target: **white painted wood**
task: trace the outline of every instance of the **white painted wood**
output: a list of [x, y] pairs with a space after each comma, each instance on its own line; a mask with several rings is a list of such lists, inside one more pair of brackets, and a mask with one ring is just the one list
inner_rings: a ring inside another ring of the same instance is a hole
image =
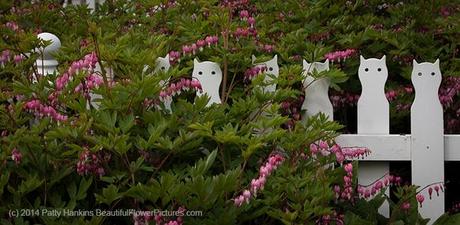
[[[44, 32], [46, 33], [41, 33], [37, 35], [38, 38], [45, 41], [52, 41], [50, 42], [52, 43], [44, 48], [39, 48], [34, 50], [40, 54], [42, 56], [38, 58], [35, 63], [36, 65], [38, 74], [41, 75], [46, 76], [46, 75], [55, 73], [57, 68], [58, 63], [57, 60], [51, 55], [58, 51], [61, 46], [61, 43], [59, 39], [56, 35], [49, 33]], [[36, 78], [37, 74], [35, 74], [34, 81], [36, 81]]]
[[306, 119], [317, 114], [321, 112], [328, 116], [329, 120], [333, 121], [333, 106], [329, 98], [328, 92], [330, 84], [329, 78], [321, 78], [317, 79], [310, 75], [315, 70], [319, 72], [325, 71], [329, 71], [329, 60], [327, 60], [323, 63], [319, 62], [308, 63], [305, 59], [303, 61], [304, 78], [303, 85], [305, 92], [305, 97], [301, 109], [305, 110], [304, 119]]
[[[359, 79], [361, 83], [362, 89], [361, 95], [358, 101], [358, 125], [358, 134], [389, 134], [389, 103], [386, 98], [384, 89], [388, 74], [386, 63], [386, 57], [384, 56], [380, 59], [373, 58], [367, 59], [360, 55], [360, 64], [358, 72]], [[361, 184], [371, 183], [389, 172], [389, 165], [386, 161], [379, 163], [362, 163], [359, 165], [358, 178], [358, 182]], [[389, 217], [389, 205], [386, 200], [385, 203], [379, 208], [379, 212], [384, 216]], [[389, 197], [389, 190], [387, 189], [386, 193]]]
[[220, 85], [222, 81], [222, 72], [218, 64], [214, 62], [208, 61], [199, 62], [197, 59], [194, 59], [194, 68], [192, 74], [192, 79], [197, 79], [200, 83], [202, 88], [202, 92], [198, 91], [197, 94], [198, 97], [206, 95], [211, 99], [208, 101], [207, 107], [215, 103], [220, 104], [221, 100], [219, 92]]
[[[443, 109], [439, 100], [438, 93], [442, 78], [438, 60], [434, 63], [417, 63], [414, 59], [411, 78], [415, 91], [415, 99], [411, 108], [411, 123], [412, 145], [411, 157], [412, 161], [412, 183], [419, 186], [423, 187], [432, 183], [444, 181], [444, 146]], [[430, 224], [444, 213], [444, 205], [445, 197], [443, 191], [439, 196], [431, 199], [425, 197], [425, 201], [422, 207], [418, 209], [421, 215], [432, 219]]]
[[368, 59], [364, 59], [364, 57], [360, 56], [360, 64], [358, 74], [362, 87], [361, 95], [358, 101], [358, 134], [389, 134], [389, 103], [385, 95], [384, 87], [388, 76], [388, 72], [384, 56], [380, 59], [372, 58]]
[[[269, 83], [273, 81], [273, 78], [268, 75], [272, 75], [277, 78], [278, 78], [279, 74], [279, 70], [278, 59], [277, 55], [276, 55], [270, 60], [260, 63], [254, 64], [256, 60], [256, 56], [252, 55], [252, 63], [257, 66], [257, 65], [261, 65], [266, 66], [267, 69], [265, 73], [266, 75], [264, 79], [264, 83]], [[264, 93], [268, 93], [275, 92], [276, 90], [276, 83], [265, 86], [265, 87], [262, 89]]]
[[355, 147], [365, 147], [371, 150], [371, 154], [363, 159], [358, 159], [361, 161], [410, 161], [411, 157], [410, 151], [411, 145], [411, 135], [375, 135], [347, 134], [337, 136], [336, 141], [340, 146]]
[[[165, 72], [169, 70], [171, 66], [170, 63], [169, 53], [164, 57], [158, 57], [155, 63], [154, 75], [155, 74], [161, 72]], [[173, 98], [169, 98], [164, 101], [165, 108], [171, 113], [172, 111], [171, 107], [172, 99]], [[163, 87], [169, 82], [170, 78], [166, 79], [168, 80], [163, 80], [159, 82], [159, 85]]]
[[89, 10], [90, 8], [92, 13], [95, 9], [96, 7], [96, 0], [86, 0], [86, 5], [87, 3]]
[[444, 156], [446, 161], [460, 161], [460, 135], [444, 135], [444, 149], [445, 154]]
[[[398, 135], [394, 134], [386, 135], [377, 135], [343, 134], [336, 138], [337, 143], [342, 146], [346, 146], [367, 147], [372, 151], [370, 155], [362, 159], [357, 159], [360, 161], [411, 161], [411, 135]], [[460, 161], [460, 135], [444, 135], [444, 143], [445, 161]]]

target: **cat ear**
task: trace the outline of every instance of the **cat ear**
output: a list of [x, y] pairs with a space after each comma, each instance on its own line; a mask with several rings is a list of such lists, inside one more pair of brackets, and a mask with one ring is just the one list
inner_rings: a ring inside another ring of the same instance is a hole
[[169, 52], [165, 57], [165, 58], [169, 63], [170, 59]]
[[277, 62], [278, 58], [277, 54], [272, 58]]
[[310, 64], [304, 59], [303, 60], [303, 68], [304, 70], [308, 69], [308, 68]]
[[361, 54], [360, 57], [360, 62], [363, 63], [361, 62], [365, 61], [365, 59]]
[[439, 67], [439, 57], [434, 63], [435, 66], [438, 67]]
[[386, 55], [383, 55], [383, 56], [380, 60], [385, 62], [386, 60]]
[[329, 59], [325, 59], [327, 60], [324, 62], [325, 67], [328, 69], [329, 69]]
[[256, 60], [256, 58], [253, 54], [251, 58], [252, 60], [252, 64], [254, 64]]
[[414, 59], [413, 60], [413, 66], [418, 66], [419, 65], [417, 61]]
[[199, 62], [195, 57], [194, 62], [195, 67], [196, 65], [200, 63]]

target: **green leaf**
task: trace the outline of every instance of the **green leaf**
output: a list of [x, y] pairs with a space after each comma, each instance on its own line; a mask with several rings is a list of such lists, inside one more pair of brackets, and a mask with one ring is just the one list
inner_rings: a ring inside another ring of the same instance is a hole
[[123, 117], [124, 118], [119, 121], [119, 126], [122, 132], [125, 133], [126, 133], [133, 127], [134, 123], [134, 115], [132, 114], [127, 115], [129, 116]]
[[105, 203], [105, 204], [110, 206], [112, 203], [114, 201], [123, 197], [123, 193], [119, 193], [119, 191], [118, 187], [112, 184], [105, 188], [103, 189], [102, 194], [103, 195], [95, 194], [96, 197], [96, 201], [99, 203]]
[[210, 153], [205, 161], [202, 159], [199, 160], [198, 163], [194, 164], [196, 165], [190, 169], [190, 174], [192, 177], [196, 177], [204, 175], [207, 172], [214, 162], [217, 154], [217, 150], [214, 150], [214, 151]]

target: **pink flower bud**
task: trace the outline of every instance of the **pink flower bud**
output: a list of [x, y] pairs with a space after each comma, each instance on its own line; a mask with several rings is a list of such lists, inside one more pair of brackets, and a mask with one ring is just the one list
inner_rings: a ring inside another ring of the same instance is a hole
[[345, 165], [344, 168], [345, 171], [350, 174], [351, 173], [353, 172], [353, 165], [350, 163], [349, 163]]
[[416, 196], [417, 201], [420, 203], [420, 207], [422, 207], [422, 204], [425, 199], [423, 195], [420, 194]]

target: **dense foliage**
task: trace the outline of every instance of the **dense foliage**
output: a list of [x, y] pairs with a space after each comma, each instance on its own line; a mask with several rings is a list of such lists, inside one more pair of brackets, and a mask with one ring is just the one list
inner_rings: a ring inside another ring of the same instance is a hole
[[[397, 177], [386, 175], [383, 180], [367, 187], [357, 185], [355, 158], [366, 156], [367, 150], [335, 146], [334, 140], [342, 126], [320, 115], [310, 118], [302, 118], [303, 87], [302, 58], [312, 62], [329, 58], [334, 66], [330, 71], [313, 74], [319, 78], [329, 76], [335, 89], [331, 97], [336, 107], [346, 107], [355, 103], [360, 86], [356, 74], [360, 53], [367, 58], [386, 55], [390, 75], [388, 85], [395, 118], [402, 118], [407, 115], [412, 96], [409, 78], [412, 59], [431, 62], [440, 57], [444, 77], [450, 76], [440, 93], [444, 100], [447, 127], [453, 132], [460, 130], [458, 94], [460, 87], [457, 77], [460, 70], [459, 53], [460, 5], [451, 1], [387, 1], [252, 1], [245, 0], [225, 1], [174, 1], [156, 0], [126, 1], [107, 1], [93, 13], [85, 6], [62, 6], [52, 1], [38, 1], [31, 3], [20, 1], [1, 1], [0, 50], [0, 133], [0, 211], [2, 224], [125, 224], [129, 223], [176, 224], [425, 224], [417, 211], [421, 189], [413, 186], [403, 186]], [[220, 90], [222, 103], [207, 107], [207, 96], [196, 97], [195, 90], [200, 86], [189, 82], [194, 58], [217, 62], [222, 66], [223, 80]], [[88, 215], [55, 217], [32, 211], [26, 216], [11, 216], [11, 209], [35, 209], [102, 210], [133, 209], [137, 210], [202, 211], [202, 216], [119, 216], [95, 217]], [[37, 39], [37, 33], [48, 32], [58, 35], [62, 43], [60, 50], [52, 55], [59, 61], [58, 73], [35, 77], [40, 72], [34, 63], [41, 55], [35, 50], [50, 44]], [[276, 93], [267, 93], [256, 87], [268, 85], [260, 74], [253, 79], [251, 55], [255, 55], [258, 63], [272, 58], [276, 53], [280, 67]], [[153, 74], [156, 59], [169, 53], [171, 70]], [[390, 203], [393, 212], [388, 219], [376, 211], [386, 198]], [[438, 224], [454, 224], [460, 217], [453, 212], [442, 217]], [[391, 185], [398, 186], [395, 201], [384, 194], [384, 190]], [[164, 97], [173, 95], [172, 113], [165, 108]], [[88, 103], [92, 93], [102, 96], [96, 107]], [[104, 68], [98, 72], [95, 68], [97, 63]], [[110, 68], [114, 72], [113, 80], [108, 74]], [[438, 192], [443, 186], [432, 186]]]

